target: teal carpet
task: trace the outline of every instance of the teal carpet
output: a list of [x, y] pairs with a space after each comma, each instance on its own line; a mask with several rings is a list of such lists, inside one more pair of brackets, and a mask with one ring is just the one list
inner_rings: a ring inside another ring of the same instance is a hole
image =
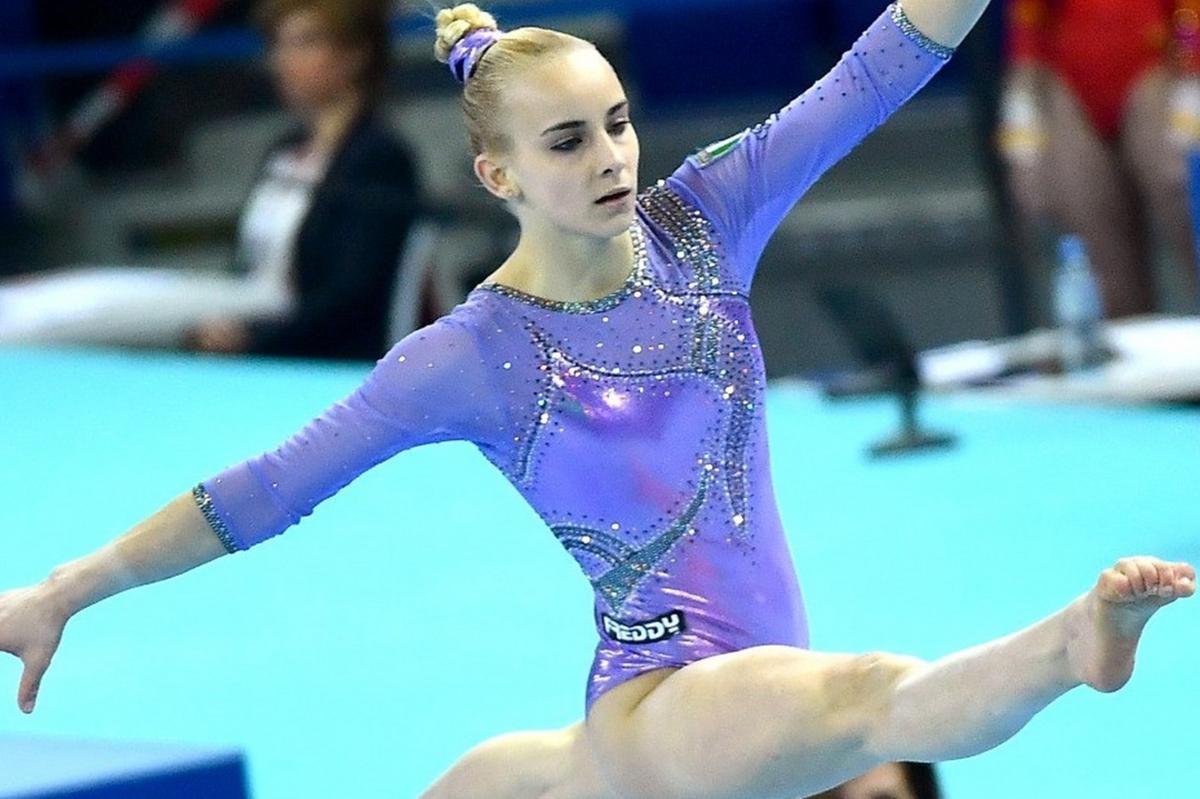
[[[406, 452], [364, 476], [279, 540], [176, 579], [114, 598], [74, 618], [30, 719], [14, 708], [19, 663], [0, 658], [0, 733], [242, 746], [246, 750], [256, 799], [415, 796], [466, 748], [502, 731], [564, 725], [579, 717], [594, 638], [588, 584], [517, 494], [470, 445], [452, 443]], [[875, 464], [862, 456], [865, 445], [891, 432], [895, 413], [886, 402], [829, 405], [800, 387], [776, 384], [768, 399], [776, 490], [808, 602], [815, 648], [846, 651], [891, 650], [933, 657], [1013, 631], [1058, 608], [1089, 587], [1098, 571], [1123, 554], [1151, 553], [1200, 562], [1200, 411], [1009, 406], [980, 400], [938, 400], [925, 413], [931, 425], [963, 436], [956, 450]], [[363, 368], [86, 353], [0, 352], [0, 485], [0, 588], [25, 585], [116, 535], [216, 470], [273, 445], [356, 385]], [[1134, 681], [1119, 695], [1074, 692], [1042, 714], [1017, 738], [992, 753], [942, 768], [949, 799], [1192, 796], [1200, 779], [1195, 719], [1200, 709], [1200, 600], [1170, 609], [1151, 625]]]

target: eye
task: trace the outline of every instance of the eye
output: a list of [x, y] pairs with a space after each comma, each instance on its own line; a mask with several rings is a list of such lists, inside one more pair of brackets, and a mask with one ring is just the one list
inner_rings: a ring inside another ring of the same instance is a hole
[[630, 120], [620, 120], [612, 125], [610, 130], [613, 135], [619, 135], [624, 133], [632, 124]]
[[570, 152], [576, 150], [581, 143], [581, 139], [574, 137], [573, 138], [565, 140], [552, 146], [550, 149], [561, 152]]

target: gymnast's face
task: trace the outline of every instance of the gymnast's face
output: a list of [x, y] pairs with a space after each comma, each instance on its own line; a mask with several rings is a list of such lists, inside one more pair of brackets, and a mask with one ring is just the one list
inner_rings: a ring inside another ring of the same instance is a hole
[[285, 104], [294, 111], [305, 114], [317, 111], [350, 95], [357, 90], [357, 81], [365, 63], [365, 55], [357, 49], [347, 47], [337, 41], [327, 20], [317, 9], [301, 9], [283, 17], [271, 33], [269, 55], [271, 68]]
[[505, 90], [506, 107], [504, 120], [510, 151], [497, 158], [502, 174], [498, 179], [509, 183], [518, 195], [513, 207], [522, 223], [548, 225], [573, 234], [608, 239], [623, 233], [633, 221], [640, 151], [625, 91], [609, 62], [592, 47], [577, 47], [525, 69]]

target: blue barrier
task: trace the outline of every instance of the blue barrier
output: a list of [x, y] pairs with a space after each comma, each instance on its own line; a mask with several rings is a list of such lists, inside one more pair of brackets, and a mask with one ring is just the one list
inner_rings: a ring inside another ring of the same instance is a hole
[[[103, 72], [133, 60], [148, 59], [158, 63], [175, 65], [219, 61], [243, 61], [260, 57], [263, 49], [262, 37], [248, 28], [232, 28], [200, 33], [181, 41], [163, 44], [127, 39], [103, 40], [57, 45], [0, 49], [0, 82], [8, 80], [26, 80], [61, 74]], [[708, 7], [737, 7], [737, 0], [540, 0], [526, 3], [492, 3], [487, 6], [507, 28], [565, 17], [606, 14], [624, 17], [636, 12], [685, 8], [691, 11]], [[432, 16], [417, 14], [406, 14], [396, 18], [392, 25], [394, 36], [401, 38], [432, 35]]]
[[736, 4], [719, 4], [703, 10], [690, 6], [687, 14], [677, 14], [675, 9], [645, 2], [627, 20], [625, 43], [630, 73], [639, 89], [639, 97], [649, 107], [662, 107], [671, 103], [703, 102], [718, 98], [772, 97], [781, 102], [795, 94], [797, 88], [814, 80], [821, 73], [808, 68], [805, 56], [817, 47], [811, 23], [813, 0], [742, 0]]
[[188, 797], [192, 799], [248, 799], [245, 769], [241, 754], [232, 750], [177, 746], [158, 743], [138, 744], [39, 738], [0, 737], [0, 799], [163, 799], [167, 797]]

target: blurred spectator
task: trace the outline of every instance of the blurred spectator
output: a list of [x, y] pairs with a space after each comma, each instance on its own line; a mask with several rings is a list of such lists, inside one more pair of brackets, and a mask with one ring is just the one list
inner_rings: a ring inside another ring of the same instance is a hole
[[934, 766], [929, 763], [887, 763], [836, 788], [818, 795], [811, 799], [940, 799], [941, 795]]
[[1185, 154], [1200, 140], [1200, 0], [1012, 0], [1009, 5], [1009, 67], [1001, 117], [1000, 144], [1007, 159], [1018, 205], [1028, 221], [1053, 220], [1061, 229], [1083, 236], [1097, 273], [1108, 316], [1119, 317], [1155, 310], [1153, 230], [1165, 241], [1177, 266], [1187, 271], [1186, 282], [1195, 287], [1195, 253], [1188, 213]]
[[64, 342], [186, 346], [203, 351], [374, 360], [386, 350], [387, 325], [400, 254], [419, 207], [419, 186], [413, 159], [380, 117], [377, 106], [390, 63], [390, 3], [386, 0], [260, 0], [254, 14], [269, 41], [269, 60], [283, 103], [298, 117], [299, 127], [275, 145], [265, 158], [242, 214], [235, 267], [240, 275], [191, 273], [170, 269], [85, 270], [0, 284], [0, 342]]
[[295, 308], [279, 319], [248, 320], [232, 317], [212, 319], [198, 328], [192, 338], [198, 349], [314, 357], [377, 358], [385, 348], [386, 323], [400, 251], [417, 207], [417, 180], [412, 160], [373, 112], [388, 68], [390, 48], [388, 3], [377, 0], [262, 0], [256, 16], [269, 37], [271, 64], [285, 103], [302, 117], [304, 128], [286, 139], [270, 154], [247, 209], [243, 232], [243, 254], [252, 264], [286, 270], [286, 281], [295, 293]]
[[[0, 79], [0, 229], [18, 208], [17, 198], [18, 148], [16, 144], [31, 138], [35, 130], [39, 109], [32, 86], [28, 82]], [[33, 0], [10, 0], [0, 5], [0, 50], [9, 48], [18, 49], [33, 44]]]

